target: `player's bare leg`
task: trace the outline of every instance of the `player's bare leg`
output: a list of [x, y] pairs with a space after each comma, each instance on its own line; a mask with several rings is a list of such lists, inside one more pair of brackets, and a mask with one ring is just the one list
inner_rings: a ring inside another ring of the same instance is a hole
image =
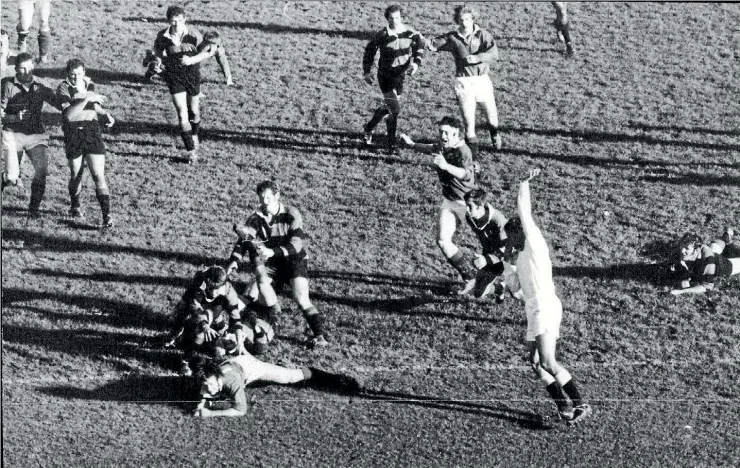
[[473, 91], [460, 88], [456, 86], [457, 101], [463, 119], [463, 123], [465, 130], [465, 140], [468, 146], [471, 150], [474, 161], [478, 162], [478, 157], [479, 143], [476, 134], [475, 124], [476, 122], [476, 110], [477, 104], [473, 96], [469, 94]]
[[488, 125], [488, 128], [492, 143], [496, 150], [500, 150], [502, 147], [502, 140], [499, 131], [499, 122], [497, 108], [495, 99], [492, 95], [490, 101], [485, 101], [481, 102], [481, 105], [485, 111]]
[[34, 9], [34, 1], [30, 0], [18, 0], [18, 8], [19, 20], [16, 29], [18, 35], [17, 42], [17, 48], [19, 52], [27, 52], [27, 37], [30, 31], [32, 24]]
[[11, 132], [3, 132], [2, 137], [2, 145], [5, 158], [2, 185], [3, 189], [7, 186], [16, 186], [19, 184], [20, 170], [20, 163], [23, 153], [18, 151], [17, 143]]
[[325, 346], [329, 344], [326, 338], [326, 332], [324, 326], [324, 320], [322, 316], [310, 300], [309, 293], [309, 282], [307, 278], [303, 277], [298, 277], [291, 280], [291, 287], [294, 299], [301, 309], [303, 314], [313, 333], [314, 337], [312, 342], [314, 346]]
[[457, 226], [457, 220], [455, 214], [447, 208], [441, 208], [438, 217], [437, 243], [443, 254], [448, 262], [461, 276], [466, 283], [465, 289], [469, 292], [474, 287], [475, 281], [475, 274], [467, 264], [464, 257], [463, 253], [453, 241], [453, 237]]
[[397, 132], [398, 118], [401, 110], [399, 98], [395, 90], [384, 94], [384, 101], [389, 113], [386, 120], [388, 153], [393, 154], [397, 149]]
[[37, 4], [39, 8], [39, 13], [40, 23], [38, 37], [38, 48], [39, 52], [38, 63], [47, 63], [51, 60], [50, 55], [52, 43], [52, 38], [50, 24], [51, 0], [37, 0]]
[[555, 26], [558, 39], [565, 43], [566, 47], [566, 53], [571, 56], [574, 52], [571, 40], [569, 26], [567, 11], [567, 2], [551, 2], [551, 3], [555, 9], [556, 14], [556, 18], [553, 24]]
[[200, 113], [200, 94], [195, 96], [188, 96], [188, 118], [190, 123], [194, 146], [196, 151], [199, 147], [199, 132], [201, 116]]
[[192, 126], [191, 126], [188, 108], [188, 98], [186, 92], [181, 92], [172, 95], [172, 100], [175, 107], [178, 119], [178, 124], [180, 129], [181, 135], [187, 154], [186, 159], [191, 162], [197, 161], [197, 156], [195, 149]]
[[105, 228], [114, 226], [110, 216], [110, 193], [105, 174], [105, 154], [88, 154], [85, 158], [95, 185], [96, 191], [96, 197], [100, 205], [102, 216], [102, 222], [101, 227]]
[[69, 216], [76, 218], [81, 218], [83, 215], [80, 204], [80, 196], [82, 181], [84, 173], [83, 156], [79, 156], [72, 159], [68, 159], [68, 166], [70, 170], [70, 179], [68, 185], [68, 190], [70, 197], [70, 205]]
[[34, 176], [31, 185], [31, 192], [28, 213], [29, 217], [38, 217], [40, 214], [40, 206], [46, 190], [46, 186], [48, 167], [48, 158], [45, 145], [39, 145], [27, 150], [27, 153], [34, 168]]

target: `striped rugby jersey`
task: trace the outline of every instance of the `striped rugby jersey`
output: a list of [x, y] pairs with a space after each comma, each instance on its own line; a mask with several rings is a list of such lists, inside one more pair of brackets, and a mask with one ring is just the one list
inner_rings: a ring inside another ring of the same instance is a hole
[[502, 257], [501, 250], [505, 247], [507, 237], [504, 230], [507, 219], [500, 211], [494, 208], [487, 202], [484, 207], [484, 213], [482, 217], [478, 219], [472, 218], [468, 212], [466, 219], [469, 225], [481, 243], [483, 254], [486, 258], [489, 264], [497, 263]]
[[281, 203], [277, 214], [269, 218], [259, 210], [250, 215], [245, 224], [246, 229], [250, 234], [250, 239], [240, 239], [236, 244], [231, 256], [241, 260], [246, 254], [254, 262], [258, 257], [256, 245], [261, 244], [274, 251], [274, 259], [287, 258], [291, 260], [299, 260], [305, 258], [307, 253], [304, 247], [305, 234], [303, 230], [303, 221], [300, 212], [295, 208]]
[[390, 34], [388, 28], [386, 27], [376, 33], [366, 46], [363, 59], [363, 74], [370, 73], [376, 53], [380, 49], [380, 55], [378, 63], [378, 75], [392, 76], [404, 73], [410, 66], [413, 61], [420, 65], [424, 54], [425, 40], [420, 33], [409, 27], [404, 31], [397, 34]]

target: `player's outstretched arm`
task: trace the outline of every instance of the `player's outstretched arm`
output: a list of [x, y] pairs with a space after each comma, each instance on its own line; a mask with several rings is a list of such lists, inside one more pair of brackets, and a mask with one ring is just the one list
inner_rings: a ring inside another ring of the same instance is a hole
[[229, 63], [225, 48], [223, 45], [219, 45], [216, 49], [215, 56], [217, 62], [225, 78], [227, 86], [233, 85], [233, 81]]
[[399, 136], [405, 147], [417, 150], [421, 152], [427, 153], [431, 154], [432, 153], [438, 152], [438, 146], [434, 144], [417, 143], [412, 140], [410, 136], [402, 132]]
[[530, 171], [528, 178], [521, 182], [518, 195], [518, 212], [525, 234], [529, 237], [530, 233], [536, 229], [537, 229], [532, 214], [530, 187], [530, 181], [540, 173], [540, 169], [534, 169]]

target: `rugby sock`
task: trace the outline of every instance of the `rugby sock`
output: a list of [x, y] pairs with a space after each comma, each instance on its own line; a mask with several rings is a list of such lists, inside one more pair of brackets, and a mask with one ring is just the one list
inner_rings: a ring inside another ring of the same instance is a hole
[[479, 149], [479, 141], [477, 137], [475, 136], [466, 136], [465, 140], [467, 145], [470, 149], [472, 154], [472, 157], [474, 161], [478, 159]]
[[79, 181], [74, 178], [69, 181], [68, 186], [68, 191], [70, 196], [71, 204], [71, 208], [79, 210], [80, 206]]
[[574, 406], [580, 406], [583, 402], [581, 395], [575, 384], [572, 379], [565, 384], [561, 386], [565, 392], [572, 401]]
[[569, 32], [569, 23], [565, 22], [567, 23], [560, 23], [560, 30], [562, 33], [566, 44], [570, 44], [571, 42], [571, 38]]
[[38, 36], [38, 42], [39, 56], [42, 57], [46, 56], [50, 53], [52, 38], [51, 34], [51, 30], [47, 30], [45, 31], [39, 31]]
[[190, 151], [194, 150], [193, 132], [189, 131], [186, 132], [184, 131], [180, 133], [184, 144], [187, 151]]
[[497, 126], [489, 125], [489, 132], [491, 139], [492, 142], [495, 146], [495, 140], [496, 138], [499, 134], [499, 129]]
[[324, 322], [323, 318], [318, 311], [314, 305], [302, 311], [315, 337], [316, 336], [325, 336]]
[[450, 264], [456, 269], [465, 281], [469, 281], [475, 277], [474, 271], [467, 265], [465, 261], [463, 252], [459, 250], [452, 256], [447, 259]]
[[96, 194], [97, 199], [100, 205], [103, 218], [107, 220], [109, 218], [110, 208], [110, 196], [107, 190], [103, 191], [97, 191]]
[[191, 125], [191, 132], [193, 136], [198, 137], [199, 137], [199, 133], [200, 121], [196, 122], [192, 121], [190, 121]]
[[396, 145], [396, 137], [398, 120], [398, 116], [391, 113], [386, 121], [388, 144], [388, 148], [394, 148]]
[[21, 52], [26, 52], [27, 48], [27, 44], [26, 40], [28, 35], [28, 31], [24, 32], [17, 30], [18, 36], [17, 43], [17, 47], [20, 53]]
[[364, 130], [367, 133], [372, 132], [373, 130], [380, 122], [385, 116], [389, 114], [388, 108], [382, 107], [375, 110], [373, 115], [370, 121], [365, 125]]
[[29, 213], [36, 213], [38, 212], [45, 193], [46, 187], [46, 178], [42, 179], [33, 179], [31, 186], [31, 193], [29, 207]]
[[313, 374], [311, 369], [308, 367], [302, 367], [301, 370], [303, 372], [304, 380], [308, 380], [312, 378]]
[[278, 316], [281, 314], [281, 309], [278, 303], [271, 306], [265, 306], [266, 309], [267, 321], [274, 329], [276, 326]]
[[559, 410], [567, 408], [567, 398], [563, 388], [559, 383], [555, 381], [545, 387], [548, 393], [555, 402]]

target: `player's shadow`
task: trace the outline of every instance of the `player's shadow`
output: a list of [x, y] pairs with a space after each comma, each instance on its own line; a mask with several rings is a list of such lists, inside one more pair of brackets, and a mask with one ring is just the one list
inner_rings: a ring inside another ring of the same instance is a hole
[[465, 414], [493, 417], [515, 423], [524, 428], [532, 430], [547, 430], [553, 428], [547, 419], [536, 413], [532, 412], [508, 408], [504, 406], [493, 406], [472, 402], [409, 394], [400, 392], [381, 391], [366, 389], [360, 394], [363, 398], [376, 401], [384, 401], [395, 404], [420, 406], [426, 408], [456, 411]]
[[165, 404], [177, 407], [185, 411], [191, 410], [197, 402], [192, 400], [197, 393], [193, 379], [184, 378], [176, 375], [168, 376], [132, 375], [125, 378], [107, 383], [97, 388], [91, 389], [84, 389], [68, 385], [57, 385], [39, 389], [42, 393], [64, 399], [127, 402], [141, 404]]
[[607, 280], [615, 280], [634, 281], [652, 284], [653, 286], [660, 287], [672, 283], [667, 277], [668, 271], [668, 263], [632, 263], [630, 264], [619, 264], [602, 267], [590, 266], [575, 266], [553, 267], [553, 273], [557, 276], [562, 276], [578, 278], [583, 278]]
[[120, 282], [128, 284], [133, 284], [156, 285], [181, 287], [185, 288], [188, 284], [188, 278], [174, 276], [136, 275], [130, 275], [112, 272], [84, 273], [69, 272], [63, 271], [40, 268], [23, 269], [24, 274], [40, 275], [55, 278], [73, 279], [87, 281], [112, 282]]
[[[703, 186], [714, 187], [723, 185], [736, 186], [740, 186], [740, 176], [719, 175], [705, 174], [689, 174], [673, 175], [669, 174], [661, 175], [650, 174], [641, 176], [639, 179], [650, 182], [659, 182], [676, 185]], [[740, 167], [740, 162], [737, 166]]]
[[[226, 21], [198, 20], [188, 20], [188, 24], [205, 28], [227, 28], [256, 30], [279, 35], [292, 34], [325, 35], [332, 37], [340, 37], [359, 40], [368, 41], [372, 38], [373, 32], [369, 31], [336, 30], [284, 25], [271, 23], [242, 22]], [[132, 22], [161, 23], [163, 27], [165, 23], [165, 18], [143, 17], [125, 17], [123, 21]]]
[[[115, 71], [93, 68], [86, 68], [85, 71], [87, 76], [96, 84], [110, 84], [123, 82], [126, 83], [141, 83], [143, 74], [119, 71]], [[59, 80], [63, 80], [67, 78], [65, 68], [40, 68], [34, 70], [34, 75], [43, 78]]]
[[740, 130], [736, 129], [727, 130], [725, 129], [715, 129], [703, 127], [691, 127], [672, 125], [659, 125], [636, 122], [629, 122], [626, 126], [643, 131], [660, 131], [673, 133], [676, 137], [680, 133], [698, 133], [707, 135], [726, 136], [740, 136]]
[[3, 241], [23, 241], [27, 250], [34, 251], [67, 252], [93, 252], [100, 254], [122, 253], [165, 260], [173, 260], [198, 266], [218, 264], [224, 262], [221, 258], [182, 252], [166, 251], [137, 247], [112, 244], [91, 242], [55, 236], [51, 234], [44, 234], [16, 228], [7, 228], [2, 231]]
[[420, 277], [416, 278], [410, 278], [402, 276], [377, 273], [367, 273], [336, 270], [311, 270], [310, 273], [311, 278], [322, 278], [335, 279], [374, 285], [391, 285], [401, 287], [431, 290], [437, 293], [442, 294], [449, 291], [451, 287], [454, 283], [450, 280], [441, 278], [437, 279]]

